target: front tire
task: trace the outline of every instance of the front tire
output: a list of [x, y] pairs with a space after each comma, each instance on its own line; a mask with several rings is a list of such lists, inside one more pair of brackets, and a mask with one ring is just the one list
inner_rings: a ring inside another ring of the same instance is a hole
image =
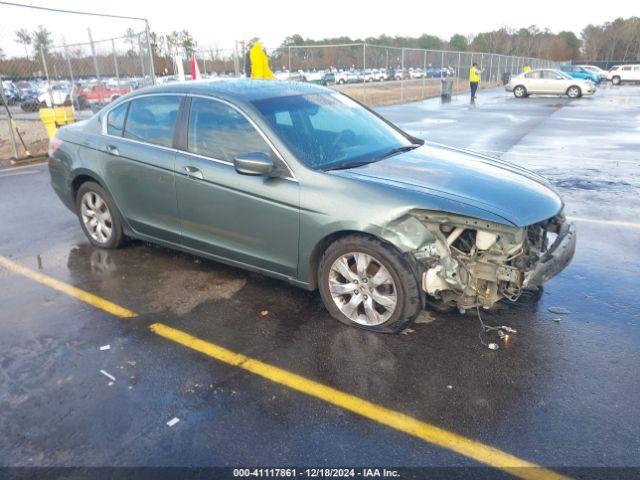
[[319, 290], [325, 306], [333, 317], [347, 325], [377, 332], [396, 333], [407, 327], [417, 316], [422, 308], [419, 284], [408, 263], [393, 247], [377, 239], [362, 235], [353, 235], [338, 240], [329, 246], [322, 258], [319, 268]]
[[97, 183], [89, 181], [82, 184], [78, 190], [76, 197], [76, 209], [82, 229], [93, 246], [108, 249], [117, 249], [123, 245], [125, 238], [123, 233], [122, 222], [120, 215], [111, 196]]
[[618, 76], [614, 76], [612, 79], [612, 84], [617, 86], [621, 84], [621, 78]]
[[580, 88], [577, 86], [572, 86], [568, 88], [566, 93], [568, 97], [573, 99], [581, 97], [582, 93]]
[[527, 95], [527, 91], [525, 87], [521, 85], [517, 85], [513, 90], [514, 96], [517, 98], [525, 98]]

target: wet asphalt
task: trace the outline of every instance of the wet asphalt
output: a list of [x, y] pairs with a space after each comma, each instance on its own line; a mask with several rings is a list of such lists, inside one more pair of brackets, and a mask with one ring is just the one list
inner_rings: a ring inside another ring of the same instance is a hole
[[[344, 326], [328, 317], [316, 292], [306, 292], [272, 279], [140, 242], [118, 251], [100, 251], [88, 245], [73, 214], [64, 208], [50, 188], [46, 164], [0, 172], [0, 255], [136, 311], [138, 318], [119, 319], [33, 281], [0, 268], [0, 466], [398, 466], [476, 466], [473, 461], [204, 356], [148, 332], [148, 325], [158, 322], [498, 448], [530, 461], [586, 478], [604, 478], [603, 470], [570, 471], [570, 467], [640, 467], [640, 304], [637, 293], [640, 277], [640, 87], [601, 88], [594, 97], [571, 100], [551, 96], [518, 100], [500, 89], [481, 91], [475, 107], [463, 95], [444, 105], [438, 99], [378, 109], [411, 133], [439, 142], [482, 151], [524, 165], [549, 177], [564, 195], [567, 215], [575, 219], [579, 234], [577, 254], [569, 267], [546, 285], [542, 297], [484, 315], [485, 321], [518, 329], [507, 342], [488, 336], [502, 346], [495, 352], [481, 346], [477, 316], [425, 312], [412, 330], [400, 335], [371, 334]], [[112, 386], [99, 372], [102, 368], [117, 378]], [[485, 478], [510, 478], [494, 470]], [[176, 426], [165, 425], [173, 416], [181, 419]]]

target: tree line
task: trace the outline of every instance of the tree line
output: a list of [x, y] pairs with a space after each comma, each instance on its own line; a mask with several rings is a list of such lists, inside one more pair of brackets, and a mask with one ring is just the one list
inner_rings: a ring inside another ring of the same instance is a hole
[[426, 33], [417, 37], [380, 35], [376, 37], [352, 38], [347, 36], [328, 38], [318, 40], [305, 38], [298, 34], [291, 35], [283, 41], [281, 47], [351, 43], [367, 43], [381, 46], [492, 53], [561, 61], [571, 60], [576, 61], [640, 61], [640, 17], [631, 17], [627, 19], [618, 18], [613, 21], [597, 25], [590, 24], [582, 30], [579, 37], [572, 31], [552, 32], [548, 29], [542, 29], [534, 25], [518, 29], [503, 28], [471, 35], [454, 34], [447, 40]]
[[[282, 61], [283, 50], [290, 46], [321, 45], [353, 43], [366, 43], [382, 46], [490, 53], [547, 59], [558, 61], [599, 61], [603, 62], [618, 61], [629, 62], [640, 61], [640, 17], [618, 18], [601, 24], [588, 24], [578, 36], [571, 31], [552, 32], [548, 29], [542, 29], [534, 25], [518, 29], [503, 28], [471, 35], [454, 34], [448, 40], [426, 33], [417, 37], [380, 35], [376, 37], [354, 38], [347, 36], [319, 39], [309, 39], [297, 34], [286, 37], [280, 46], [281, 52], [272, 54], [274, 61]], [[155, 63], [160, 61], [160, 71], [168, 70], [170, 65], [167, 60], [177, 54], [189, 59], [196, 51], [208, 61], [224, 64], [226, 70], [232, 65], [229, 52], [225, 52], [216, 47], [201, 48], [188, 29], [161, 34], [152, 31], [150, 38], [150, 44]], [[61, 56], [61, 52], [52, 52], [53, 39], [50, 31], [41, 24], [33, 32], [23, 28], [15, 31], [14, 41], [24, 48], [25, 57], [30, 65], [23, 65], [24, 73], [17, 72], [19, 65], [12, 65], [20, 59], [11, 59], [12, 75], [28, 75], [40, 62], [40, 51], [46, 56]], [[141, 42], [140, 33], [129, 28], [123, 38], [127, 57], [141, 56], [146, 48], [146, 40]], [[3, 63], [3, 69], [7, 70], [7, 56], [0, 47], [0, 59]], [[87, 55], [78, 49], [69, 51], [69, 55], [78, 58]]]

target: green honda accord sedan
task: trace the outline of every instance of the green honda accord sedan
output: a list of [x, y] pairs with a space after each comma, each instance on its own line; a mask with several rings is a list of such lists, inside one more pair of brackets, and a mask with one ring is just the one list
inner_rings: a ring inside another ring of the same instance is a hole
[[428, 303], [462, 310], [491, 307], [502, 299], [516, 301], [523, 291], [536, 288], [563, 269], [573, 257], [576, 239], [574, 228], [563, 216], [563, 202], [551, 184], [535, 173], [496, 159], [415, 138], [347, 96], [321, 86], [277, 81], [238, 80], [214, 82], [186, 82], [139, 90], [118, 99], [87, 120], [60, 129], [49, 145], [51, 184], [62, 201], [76, 214], [89, 241], [98, 248], [121, 248], [128, 237], [152, 242], [278, 278], [310, 290], [318, 289], [329, 313], [343, 323], [380, 332], [397, 332], [411, 323]]

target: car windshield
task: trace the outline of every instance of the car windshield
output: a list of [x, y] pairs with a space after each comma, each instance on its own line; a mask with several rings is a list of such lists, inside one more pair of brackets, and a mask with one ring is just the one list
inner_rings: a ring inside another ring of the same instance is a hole
[[351, 99], [341, 94], [322, 93], [256, 100], [253, 104], [286, 144], [304, 164], [315, 170], [323, 170], [345, 168], [372, 162], [404, 149], [412, 148], [412, 143], [404, 136], [375, 115]]

